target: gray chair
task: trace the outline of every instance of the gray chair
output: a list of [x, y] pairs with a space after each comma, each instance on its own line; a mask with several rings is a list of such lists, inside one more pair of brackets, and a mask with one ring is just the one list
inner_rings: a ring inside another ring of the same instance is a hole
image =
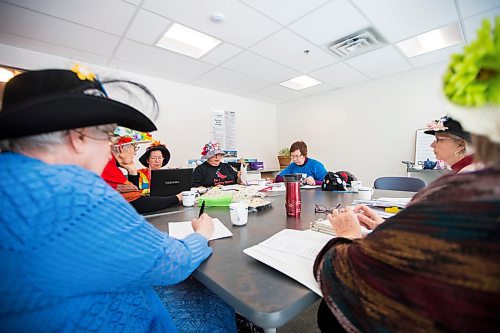
[[418, 178], [404, 177], [380, 177], [375, 180], [374, 185], [375, 189], [389, 190], [418, 192], [418, 191], [426, 186], [424, 181]]

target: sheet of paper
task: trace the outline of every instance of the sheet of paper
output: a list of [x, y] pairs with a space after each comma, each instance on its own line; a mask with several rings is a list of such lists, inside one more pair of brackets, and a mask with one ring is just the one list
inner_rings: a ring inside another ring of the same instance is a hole
[[[169, 235], [178, 239], [182, 239], [191, 234], [194, 233], [191, 223], [191, 221], [186, 221], [184, 222], [169, 222], [168, 225], [169, 231]], [[219, 219], [213, 217], [214, 227], [214, 232], [212, 236], [209, 240], [213, 240], [227, 237], [231, 237], [233, 235], [230, 230], [225, 227]]]
[[[243, 250], [244, 253], [262, 262], [287, 275], [307, 287], [320, 296], [322, 296], [320, 288], [313, 275], [313, 267], [315, 258], [317, 254], [321, 249], [332, 237], [332, 236], [308, 230], [303, 231], [287, 229], [284, 229], [267, 240], [257, 245]], [[297, 255], [298, 249], [293, 249], [293, 244], [300, 247], [309, 253], [308, 257], [301, 255]], [[280, 244], [281, 241], [285, 241], [287, 245]]]
[[321, 187], [320, 185], [303, 185], [299, 188], [304, 189], [313, 189]]

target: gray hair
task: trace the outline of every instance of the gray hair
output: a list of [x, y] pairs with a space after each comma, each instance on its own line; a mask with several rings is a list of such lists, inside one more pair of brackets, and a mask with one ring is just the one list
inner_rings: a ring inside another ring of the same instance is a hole
[[[10, 139], [0, 140], [0, 151], [7, 151], [16, 152], [20, 153], [24, 151], [36, 150], [51, 151], [54, 145], [65, 144], [69, 130], [64, 130], [62, 131], [58, 131], [22, 137]], [[107, 124], [105, 125], [91, 126], [88, 128], [94, 128], [98, 130], [111, 132], [115, 130], [116, 126], [115, 124]]]

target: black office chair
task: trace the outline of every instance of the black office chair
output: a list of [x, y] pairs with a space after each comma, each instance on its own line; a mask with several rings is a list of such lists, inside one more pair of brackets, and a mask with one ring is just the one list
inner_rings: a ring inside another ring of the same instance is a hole
[[418, 192], [418, 191], [426, 186], [425, 182], [422, 179], [409, 177], [380, 177], [375, 180], [374, 185], [375, 189], [389, 190]]

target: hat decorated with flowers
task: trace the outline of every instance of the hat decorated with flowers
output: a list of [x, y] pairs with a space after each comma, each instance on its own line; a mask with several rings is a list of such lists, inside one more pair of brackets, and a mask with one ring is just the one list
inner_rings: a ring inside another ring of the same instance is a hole
[[113, 134], [119, 137], [115, 145], [120, 145], [146, 143], [153, 141], [151, 134], [134, 130], [124, 127], [118, 126], [115, 130]]
[[439, 120], [435, 120], [431, 122], [426, 125], [426, 131], [423, 132], [426, 134], [434, 135], [437, 133], [448, 133], [470, 142], [471, 142], [471, 138], [469, 132], [463, 130], [462, 126], [455, 120], [448, 116], [442, 116]]
[[477, 33], [477, 39], [464, 47], [464, 53], [453, 55], [444, 77], [444, 92], [450, 103], [447, 106], [447, 111], [455, 120], [459, 121], [463, 128], [471, 133], [484, 136], [496, 143], [500, 143], [500, 16], [496, 16], [493, 29], [489, 21], [485, 19]]
[[214, 141], [210, 141], [204, 146], [202, 151], [201, 153], [201, 157], [204, 161], [218, 154], [222, 154], [225, 155], [225, 152], [220, 148], [220, 144], [218, 142]]
[[169, 161], [171, 156], [170, 153], [165, 144], [163, 144], [159, 141], [155, 140], [146, 150], [143, 154], [139, 159], [139, 160], [145, 167], [149, 167], [148, 158], [149, 160], [150, 155], [153, 151], [157, 150], [161, 152], [163, 158], [162, 167], [166, 165]]

